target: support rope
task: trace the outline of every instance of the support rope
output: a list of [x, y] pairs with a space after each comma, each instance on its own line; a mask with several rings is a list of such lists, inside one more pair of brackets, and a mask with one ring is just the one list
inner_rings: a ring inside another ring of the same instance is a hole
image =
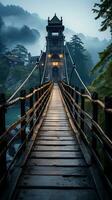
[[68, 47], [66, 43], [66, 48], [68, 52], [71, 62], [73, 66], [73, 72], [74, 70], [79, 80], [87, 92], [90, 97], [91, 95], [91, 94], [83, 81], [80, 76], [76, 68], [76, 64], [74, 62]]
[[9, 103], [21, 89], [26, 83], [32, 75], [34, 71], [38, 68], [39, 68], [39, 64], [43, 54], [43, 52], [42, 52], [39, 58], [39, 61], [34, 67], [28, 76], [23, 82], [11, 96], [7, 101], [7, 103]]
[[47, 52], [46, 55], [45, 64], [43, 74], [41, 81], [41, 86], [43, 83], [46, 71], [47, 65]]
[[[69, 81], [67, 69], [67, 68], [66, 55], [64, 56], [65, 68], [66, 77], [68, 85], [69, 85]], [[65, 50], [64, 53], [65, 55]]]

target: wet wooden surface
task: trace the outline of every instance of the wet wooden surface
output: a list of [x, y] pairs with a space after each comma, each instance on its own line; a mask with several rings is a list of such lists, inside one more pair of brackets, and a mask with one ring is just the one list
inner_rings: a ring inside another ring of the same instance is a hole
[[16, 191], [14, 199], [21, 200], [66, 200], [95, 200], [99, 199], [96, 192], [94, 183], [90, 174], [89, 167], [86, 162], [84, 158], [79, 145], [70, 125], [65, 112], [60, 95], [58, 87], [54, 86], [52, 99], [51, 100], [47, 115], [46, 115], [38, 136], [34, 145], [31, 153], [29, 159], [24, 167], [22, 175], [16, 189]]

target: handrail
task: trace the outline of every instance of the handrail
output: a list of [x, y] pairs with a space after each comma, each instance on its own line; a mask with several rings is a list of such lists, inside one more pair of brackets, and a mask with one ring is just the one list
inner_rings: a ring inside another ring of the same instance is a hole
[[27, 77], [22, 83], [11, 96], [10, 98], [9, 96], [9, 99], [7, 101], [8, 104], [15, 96], [23, 87], [32, 75], [34, 71], [38, 68], [39, 68], [41, 59], [42, 59], [43, 54], [43, 50], [40, 55], [38, 63], [36, 63], [36, 64], [32, 70]]
[[[76, 111], [78, 116], [80, 113], [81, 113], [90, 120], [95, 127], [98, 131], [104, 142], [106, 142], [107, 146], [108, 144], [110, 148], [112, 151], [112, 142], [109, 138], [104, 132], [101, 127], [100, 127], [98, 123], [96, 123], [88, 113], [81, 109], [81, 107], [76, 103], [74, 98], [72, 97], [71, 96], [67, 91], [65, 91], [68, 101], [73, 101], [71, 102], [74, 106], [75, 104], [75, 107], [78, 109], [78, 113], [76, 110], [75, 113]], [[83, 119], [80, 117], [83, 121], [85, 119]]]
[[[108, 185], [111, 191], [112, 189], [112, 177], [111, 172], [107, 169], [111, 169], [112, 165], [112, 135], [111, 137], [112, 131], [112, 99], [109, 98], [109, 103], [108, 101], [108, 97], [106, 102], [106, 100], [105, 104], [97, 98], [97, 94], [95, 93], [96, 94], [90, 96], [73, 88], [63, 81], [60, 84], [60, 88], [63, 98], [74, 123], [78, 129], [81, 135], [84, 142], [86, 142], [91, 153], [91, 160], [95, 159], [94, 160], [95, 163], [95, 160], [97, 164], [102, 173], [104, 178]], [[99, 123], [98, 116], [101, 109], [101, 112], [102, 110], [104, 115], [105, 129], [102, 128]], [[91, 104], [92, 110], [92, 114], [88, 113], [85, 109], [86, 105], [86, 103], [88, 107], [88, 102], [92, 103]], [[86, 99], [90, 100], [84, 104]], [[99, 111], [98, 109], [99, 107], [100, 109]]]
[[[5, 111], [7, 107], [7, 110], [10, 106], [15, 105], [18, 101], [20, 105], [21, 117], [20, 119], [19, 119], [15, 122], [8, 128], [0, 135], [0, 188], [4, 183], [5, 180], [6, 182], [7, 177], [10, 173], [9, 172], [12, 167], [17, 160], [20, 159], [21, 156], [20, 152], [23, 152], [25, 149], [27, 141], [33, 136], [33, 131], [38, 123], [39, 123], [43, 112], [45, 108], [50, 97], [53, 85], [53, 83], [51, 82], [47, 82], [47, 83], [43, 85], [36, 89], [34, 89], [28, 94], [23, 95], [25, 96], [21, 96], [9, 102], [3, 102], [0, 108], [0, 114], [3, 114], [4, 118], [0, 122], [1, 129], [4, 124], [5, 116]], [[11, 155], [9, 153], [11, 147], [14, 147], [18, 142], [18, 147], [19, 148], [15, 149], [15, 152], [10, 161], [7, 160], [7, 155]], [[26, 100], [29, 101], [30, 106], [28, 110], [26, 112], [26, 108], [25, 104]], [[11, 133], [16, 129], [17, 127], [17, 131], [14, 132], [16, 133]]]
[[[86, 94], [80, 94], [82, 93], [78, 91], [73, 88], [73, 87], [70, 86], [68, 87], [74, 91], [74, 93], [77, 93], [81, 98], [81, 96], [85, 98], [86, 98], [92, 102], [97, 103], [97, 105], [101, 107], [102, 109], [108, 111], [106, 112], [112, 113], [112, 109], [111, 108], [107, 109], [109, 108], [105, 108], [105, 104], [100, 100], [93, 100], [92, 97]], [[62, 83], [63, 81], [63, 85], [68, 86], [68, 84], [66, 84], [63, 80]]]

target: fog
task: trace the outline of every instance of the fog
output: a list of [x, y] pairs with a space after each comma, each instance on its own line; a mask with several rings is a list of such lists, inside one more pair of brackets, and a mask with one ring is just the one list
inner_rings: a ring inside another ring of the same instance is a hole
[[[27, 47], [29, 51], [33, 55], [39, 55], [41, 50], [45, 47], [46, 43], [46, 42], [45, 38], [47, 33], [46, 32], [47, 19], [45, 20], [41, 18], [38, 14], [31, 13], [18, 6], [5, 6], [2, 4], [0, 4], [0, 13], [2, 18], [1, 20], [1, 24], [0, 33], [2, 37], [2, 38], [8, 46], [8, 47], [12, 47], [17, 44], [19, 43], [25, 45], [26, 49]], [[74, 34], [78, 34], [78, 35], [81, 39], [83, 42], [85, 47], [90, 53], [95, 64], [98, 60], [98, 52], [102, 51], [108, 44], [110, 40], [100, 40], [99, 38], [86, 35], [83, 33], [77, 33], [79, 32], [66, 27], [64, 33], [67, 41], [69, 41], [72, 35]], [[64, 24], [64, 19], [63, 22]]]

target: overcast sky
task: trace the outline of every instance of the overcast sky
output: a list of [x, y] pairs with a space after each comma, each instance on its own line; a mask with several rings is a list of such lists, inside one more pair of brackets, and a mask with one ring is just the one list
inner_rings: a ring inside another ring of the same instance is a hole
[[92, 13], [92, 10], [94, 3], [99, 2], [99, 0], [0, 0], [3, 4], [13, 4], [21, 6], [25, 9], [33, 13], [35, 12], [36, 13], [40, 15], [40, 17], [45, 19], [49, 17], [48, 16], [52, 17], [56, 12], [59, 17], [63, 16], [64, 25], [74, 30], [74, 31], [79, 33], [80, 32], [85, 34], [86, 35], [98, 37], [101, 39], [106, 38], [110, 38], [110, 34], [109, 31], [103, 32], [99, 32], [100, 24], [101, 21], [97, 20], [99, 21], [94, 20], [95, 14]]

